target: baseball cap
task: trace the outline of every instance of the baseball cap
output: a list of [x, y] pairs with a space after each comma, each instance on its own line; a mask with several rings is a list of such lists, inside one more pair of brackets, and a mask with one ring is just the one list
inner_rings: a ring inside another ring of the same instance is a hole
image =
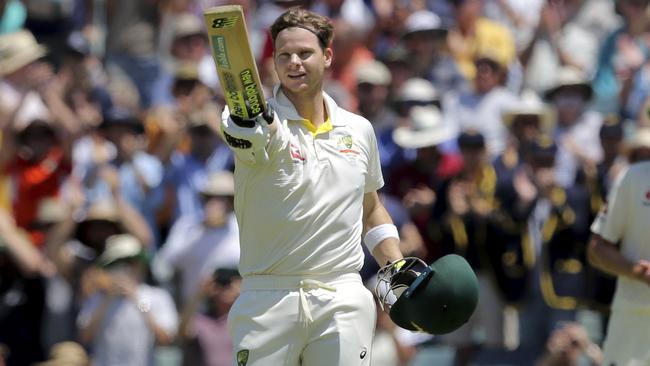
[[441, 18], [436, 14], [427, 10], [419, 10], [409, 15], [405, 22], [403, 37], [406, 37], [412, 34], [421, 32], [434, 33], [438, 33], [442, 35], [447, 33], [448, 29], [444, 27]]

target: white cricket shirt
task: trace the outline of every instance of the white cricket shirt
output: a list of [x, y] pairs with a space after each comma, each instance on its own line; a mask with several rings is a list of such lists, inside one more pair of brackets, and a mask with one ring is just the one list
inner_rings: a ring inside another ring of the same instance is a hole
[[241, 255], [239, 269], [242, 275], [316, 275], [336, 273], [357, 272], [363, 265], [363, 253], [361, 245], [363, 197], [366, 192], [374, 192], [383, 186], [378, 150], [374, 132], [369, 120], [339, 108], [331, 97], [323, 92], [328, 120], [317, 129], [308, 121], [302, 118], [277, 85], [271, 98], [268, 102], [277, 113], [280, 123], [267, 148], [270, 161], [254, 165], [235, 159], [235, 210], [240, 230]]
[[[640, 259], [650, 260], [650, 161], [631, 165], [627, 171], [621, 174], [611, 190], [606, 206], [599, 213], [591, 227], [592, 232], [600, 235], [607, 240], [615, 243], [621, 241], [621, 252], [623, 256], [633, 261]], [[647, 284], [627, 278], [619, 277], [612, 308], [617, 309], [627, 309], [650, 308], [650, 288]]]

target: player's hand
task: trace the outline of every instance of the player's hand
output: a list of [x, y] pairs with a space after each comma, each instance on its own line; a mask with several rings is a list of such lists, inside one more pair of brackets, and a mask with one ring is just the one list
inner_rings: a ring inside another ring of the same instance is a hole
[[637, 278], [638, 279], [648, 285], [650, 285], [650, 261], [641, 259], [636, 262], [633, 268], [633, 272]]
[[224, 118], [222, 118], [222, 131], [226, 142], [235, 152], [239, 152], [239, 156], [243, 157], [251, 162], [262, 162], [268, 160], [268, 155], [266, 149], [271, 137], [271, 126], [276, 118], [275, 112], [270, 109], [251, 120], [239, 120], [230, 115], [227, 109], [224, 112]]

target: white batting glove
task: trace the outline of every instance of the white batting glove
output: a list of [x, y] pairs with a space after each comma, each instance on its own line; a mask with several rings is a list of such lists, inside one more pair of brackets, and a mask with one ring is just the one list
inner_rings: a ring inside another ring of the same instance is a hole
[[250, 163], [262, 163], [268, 161], [269, 157], [266, 148], [270, 140], [271, 132], [269, 123], [266, 118], [273, 122], [276, 113], [269, 110], [266, 117], [261, 114], [250, 120], [235, 122], [228, 112], [227, 106], [222, 119], [222, 131], [226, 142], [240, 158]]

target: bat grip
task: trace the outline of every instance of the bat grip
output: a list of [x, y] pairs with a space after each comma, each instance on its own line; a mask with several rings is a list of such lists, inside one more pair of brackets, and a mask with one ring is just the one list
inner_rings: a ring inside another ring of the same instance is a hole
[[250, 119], [242, 119], [241, 117], [234, 115], [230, 115], [230, 117], [236, 125], [240, 127], [251, 128], [255, 127], [255, 120], [261, 116], [270, 126], [274, 120], [274, 114], [272, 108], [266, 108], [265, 110]]

